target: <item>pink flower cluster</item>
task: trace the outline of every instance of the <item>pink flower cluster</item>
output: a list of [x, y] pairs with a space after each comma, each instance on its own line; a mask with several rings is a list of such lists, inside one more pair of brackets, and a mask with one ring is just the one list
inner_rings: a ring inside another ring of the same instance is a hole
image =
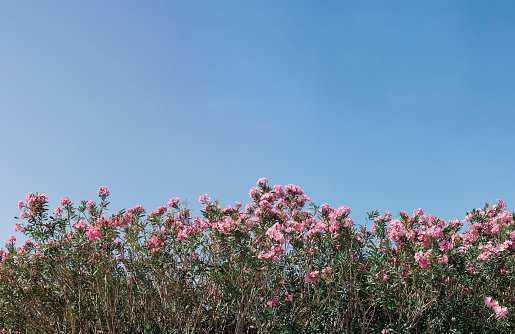
[[20, 214], [20, 218], [25, 218], [30, 219], [33, 217], [35, 212], [41, 212], [45, 204], [47, 203], [48, 199], [45, 194], [37, 194], [29, 193], [25, 199], [25, 204], [21, 201], [19, 201], [18, 206], [21, 210], [25, 205], [26, 211]]
[[94, 204], [95, 206], [96, 202], [92, 200], [91, 200], [86, 203], [86, 207], [85, 209], [89, 211], [93, 206]]
[[134, 208], [130, 208], [125, 211], [128, 213], [145, 213], [145, 209], [140, 205], [135, 206]]
[[170, 207], [174, 207], [173, 206], [180, 202], [180, 198], [176, 197], [177, 198], [170, 198], [169, 202], [166, 204]]
[[60, 202], [62, 206], [70, 205], [71, 203], [71, 199], [70, 201], [69, 197], [65, 197], [61, 199]]
[[100, 237], [102, 235], [101, 228], [100, 226], [92, 225], [87, 228], [86, 234], [90, 241], [93, 241]]
[[434, 251], [431, 249], [423, 253], [422, 251], [415, 253], [414, 258], [415, 258], [415, 262], [419, 264], [421, 268], [425, 268], [432, 265], [429, 259], [431, 254]]
[[320, 277], [319, 279], [317, 276], [319, 273], [319, 271], [312, 271], [314, 272], [310, 272], [305, 278], [305, 282], [308, 283], [315, 281], [320, 281]]
[[152, 217], [161, 215], [168, 211], [168, 208], [165, 206], [161, 206], [151, 212], [148, 216], [147, 214], [147, 219], [151, 219]]
[[489, 307], [493, 308], [493, 309], [497, 316], [504, 317], [508, 314], [508, 312], [507, 307], [500, 307], [498, 301], [492, 300], [494, 299], [490, 296], [486, 296], [484, 300], [486, 305]]
[[104, 186], [101, 186], [98, 190], [98, 195], [100, 196], [109, 195], [110, 193], [108, 188]]
[[81, 220], [78, 220], [80, 221], [74, 223], [72, 227], [76, 229], [85, 229], [87, 227], [87, 223], [85, 221]]
[[275, 298], [273, 298], [267, 302], [267, 305], [270, 307], [275, 307], [279, 305], [279, 301]]

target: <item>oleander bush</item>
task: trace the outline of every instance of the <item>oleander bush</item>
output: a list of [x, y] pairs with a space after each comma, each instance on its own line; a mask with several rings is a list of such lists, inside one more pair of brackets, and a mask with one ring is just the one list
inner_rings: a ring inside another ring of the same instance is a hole
[[48, 214], [47, 197], [43, 194], [29, 194], [19, 205], [23, 222], [14, 227], [30, 238], [16, 248], [14, 236], [9, 237], [5, 250], [0, 250], [0, 327], [3, 333], [386, 333], [515, 333], [515, 319], [511, 311], [515, 296], [515, 232], [514, 216], [502, 201], [468, 212], [464, 219], [446, 222], [417, 208], [411, 216], [402, 211], [397, 220], [389, 213], [367, 213], [371, 229], [354, 224], [348, 207], [333, 208], [326, 204], [316, 206], [296, 185], [270, 187], [263, 177], [250, 191], [251, 202], [244, 207], [241, 203], [223, 208], [205, 195], [198, 198], [203, 207], [201, 217], [192, 217], [184, 201], [176, 198], [148, 213], [140, 206], [107, 214], [109, 191], [105, 186], [98, 189], [99, 203], [84, 200], [77, 207], [66, 196], [53, 214]]

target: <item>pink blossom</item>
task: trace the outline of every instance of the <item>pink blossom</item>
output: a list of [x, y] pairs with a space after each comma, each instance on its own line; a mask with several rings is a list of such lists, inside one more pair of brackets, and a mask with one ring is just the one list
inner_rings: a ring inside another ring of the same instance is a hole
[[452, 247], [453, 246], [449, 243], [450, 242], [446, 240], [442, 240], [439, 244], [441, 252], [442, 251], [450, 250]]
[[262, 186], [266, 184], [267, 182], [268, 184], [268, 180], [265, 178], [264, 177], [260, 178], [257, 182], [257, 185]]
[[282, 186], [277, 184], [273, 187], [276, 198], [280, 198], [284, 197], [284, 190]]
[[497, 316], [503, 317], [507, 315], [508, 312], [507, 307], [500, 307], [498, 301], [492, 300], [494, 299], [490, 296], [486, 296], [488, 297], [485, 297], [484, 301], [487, 306], [493, 308], [493, 309]]
[[23, 254], [27, 253], [27, 249], [26, 251], [25, 247], [21, 246], [18, 246], [17, 249], [18, 254]]
[[86, 234], [91, 242], [95, 240], [99, 237], [101, 236], [101, 231], [100, 226], [96, 226], [90, 225], [92, 226], [89, 226], [86, 232]]
[[279, 301], [275, 298], [273, 298], [267, 302], [267, 305], [270, 307], [274, 307], [279, 305]]
[[510, 270], [506, 269], [502, 269], [501, 268], [500, 273], [504, 275], [508, 275], [510, 274]]
[[305, 276], [307, 277], [305, 279], [306, 283], [309, 283], [313, 281], [318, 281], [321, 279], [316, 279], [315, 276], [318, 275], [319, 271], [314, 271], [312, 272]]
[[150, 239], [145, 242], [145, 245], [151, 248], [155, 248], [163, 245], [163, 241], [159, 239], [156, 235], [152, 235]]
[[438, 263], [448, 263], [448, 256], [445, 254], [438, 256]]
[[377, 228], [379, 226], [375, 225], [372, 225], [371, 229], [372, 233], [376, 236], [378, 235]]
[[56, 217], [63, 211], [61, 207], [60, 206], [58, 207], [54, 210], [54, 217], [58, 218]]
[[8, 239], [7, 243], [12, 243], [10, 242], [16, 241], [16, 237], [12, 235], [10, 235]]
[[15, 226], [15, 232], [23, 232], [25, 230], [21, 223], [16, 223]]
[[421, 268], [425, 268], [432, 265], [431, 264], [431, 263], [427, 261], [426, 261], [432, 252], [432, 248], [425, 253], [421, 251], [416, 253], [415, 252], [414, 259], [415, 257], [415, 262], [419, 264]]
[[91, 210], [91, 207], [96, 204], [96, 202], [92, 200], [91, 200], [87, 202], [86, 205], [86, 210]]
[[186, 238], [188, 238], [194, 232], [193, 227], [190, 226], [185, 229], [180, 231], [179, 232], [176, 238], [177, 241], [181, 241]]
[[273, 225], [267, 230], [266, 235], [267, 235], [271, 238], [277, 242], [282, 243], [284, 243], [284, 236], [281, 231], [285, 228], [284, 227], [283, 225], [279, 223], [276, 223]]
[[502, 317], [506, 316], [508, 312], [507, 307], [493, 307], [494, 311], [498, 316]]
[[413, 217], [422, 216], [423, 214], [423, 212], [421, 208], [417, 208], [419, 209], [415, 209], [413, 212]]
[[259, 192], [259, 189], [258, 188], [254, 186], [254, 187], [251, 188], [249, 192], [249, 197], [252, 198]]
[[207, 194], [204, 194], [198, 198], [198, 201], [203, 204], [207, 204], [210, 200], [210, 199]]
[[74, 223], [72, 227], [76, 229], [83, 229], [87, 227], [87, 223], [85, 221], [81, 220], [78, 220], [80, 221]]
[[485, 303], [488, 307], [492, 307], [494, 306], [493, 299], [491, 296], [486, 296], [488, 297], [485, 297], [484, 301]]
[[293, 301], [293, 298], [295, 294], [291, 293], [290, 293], [287, 291], [285, 291], [286, 299], [286, 301], [290, 301], [289, 302]]
[[145, 213], [145, 209], [140, 205], [138, 205], [133, 208], [131, 208], [127, 209], [127, 213], [135, 212], [136, 213]]
[[383, 329], [381, 332], [381, 334], [388, 334], [388, 329]]
[[149, 219], [153, 216], [158, 215], [162, 215], [163, 213], [168, 211], [168, 208], [165, 206], [161, 206], [151, 212], [147, 217], [147, 219]]
[[108, 188], [104, 186], [101, 186], [98, 190], [98, 195], [101, 196], [105, 195], [109, 195], [110, 193]]
[[299, 187], [295, 185], [291, 184], [284, 186], [284, 190], [289, 193], [295, 194], [300, 196], [304, 194], [303, 190]]
[[171, 207], [173, 206], [181, 200], [177, 197], [175, 198], [170, 198], [169, 203], [168, 201], [168, 206]]
[[71, 200], [67, 197], [65, 197], [61, 199], [60, 202], [62, 206], [65, 206], [71, 204]]
[[479, 255], [478, 254], [477, 260], [483, 260], [488, 261], [491, 254], [489, 251], [485, 251], [487, 252], [484, 252]]
[[23, 202], [21, 199], [18, 203], [19, 210], [21, 210], [23, 207]]

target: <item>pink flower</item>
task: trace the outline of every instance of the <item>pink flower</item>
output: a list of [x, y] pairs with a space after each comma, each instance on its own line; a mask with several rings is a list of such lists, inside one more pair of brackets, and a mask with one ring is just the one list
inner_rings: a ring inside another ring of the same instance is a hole
[[16, 237], [12, 235], [10, 235], [8, 239], [7, 243], [12, 243], [10, 242], [16, 241]]
[[86, 210], [91, 210], [92, 205], [95, 205], [96, 203], [95, 201], [91, 200], [87, 202], [86, 205]]
[[493, 308], [493, 309], [497, 316], [503, 317], [507, 315], [508, 312], [507, 307], [500, 307], [498, 301], [492, 300], [494, 299], [490, 296], [486, 296], [484, 300], [486, 305], [489, 307]]
[[484, 301], [485, 303], [488, 307], [492, 307], [494, 306], [493, 299], [491, 296], [486, 296], [488, 297], [485, 297]]
[[318, 275], [319, 271], [314, 271], [312, 272], [307, 275], [305, 279], [306, 283], [309, 283], [313, 281], [319, 281], [320, 279], [314, 277], [317, 275]]
[[65, 206], [71, 204], [71, 200], [67, 197], [65, 197], [61, 199], [60, 202], [62, 206]]
[[98, 190], [98, 195], [101, 196], [105, 195], [109, 195], [110, 193], [107, 187], [103, 186], [101, 186]]
[[493, 307], [494, 311], [498, 316], [502, 317], [506, 316], [508, 312], [507, 307], [501, 308], [503, 307]]
[[163, 213], [168, 211], [168, 208], [165, 206], [161, 206], [151, 212], [147, 217], [147, 219], [149, 219], [153, 216], [158, 215], [162, 215]]
[[413, 217], [420, 216], [424, 215], [423, 214], [423, 212], [421, 208], [417, 208], [419, 209], [415, 209], [413, 212]]
[[268, 183], [268, 180], [265, 178], [264, 177], [260, 178], [257, 182], [257, 185], [262, 186], [267, 183]]
[[378, 235], [377, 228], [379, 226], [375, 225], [372, 225], [371, 230], [372, 233], [377, 236]]
[[80, 221], [74, 223], [72, 227], [78, 229], [83, 229], [87, 227], [87, 225], [85, 221], [81, 220], [78, 220]]
[[95, 226], [91, 225], [93, 226], [89, 226], [86, 232], [86, 234], [91, 242], [95, 240], [99, 237], [101, 236], [101, 231], [99, 226]]
[[58, 218], [56, 217], [63, 211], [61, 207], [57, 207], [54, 211], [54, 217]]
[[477, 260], [484, 260], [488, 261], [491, 253], [489, 251], [485, 251], [487, 252], [484, 252], [479, 255], [478, 254]]
[[177, 197], [175, 198], [170, 198], [169, 203], [168, 201], [168, 206], [171, 207], [173, 206], [181, 200]]
[[452, 247], [448, 240], [442, 240], [439, 244], [441, 252], [442, 251], [450, 250]]
[[273, 186], [274, 192], [274, 193], [277, 198], [281, 198], [284, 197], [284, 190], [282, 186], [277, 184]]
[[210, 200], [210, 199], [207, 194], [203, 194], [203, 195], [199, 197], [198, 201], [203, 204], [207, 204]]
[[249, 192], [249, 197], [252, 198], [257, 194], [259, 190], [258, 188], [254, 186], [254, 187], [251, 188]]
[[275, 298], [273, 298], [267, 302], [267, 305], [270, 307], [274, 307], [279, 305], [279, 301]]
[[438, 263], [448, 263], [448, 256], [444, 254], [439, 256], [438, 257]]
[[136, 205], [134, 208], [130, 208], [125, 212], [129, 213], [133, 212], [138, 213], [145, 213], [145, 209], [140, 205]]
[[152, 235], [150, 239], [145, 242], [145, 245], [152, 248], [155, 248], [163, 245], [163, 241], [159, 239], [156, 235]]
[[388, 329], [383, 329], [381, 332], [381, 334], [388, 334]]
[[284, 228], [281, 224], [277, 223], [276, 223], [273, 225], [267, 230], [266, 235], [267, 235], [271, 238], [277, 242], [284, 243], [284, 236], [282, 232], [281, 232]]
[[295, 195], [295, 194], [300, 196], [303, 195], [303, 190], [299, 187], [295, 185], [291, 184], [289, 184], [285, 186], [284, 189], [286, 192], [291, 193]]
[[21, 223], [16, 223], [15, 226], [15, 232], [23, 232], [25, 230]]
[[18, 203], [19, 210], [21, 210], [23, 207], [23, 202], [21, 199]]
[[416, 253], [415, 252], [414, 259], [415, 257], [415, 262], [419, 264], [421, 268], [425, 268], [432, 265], [431, 264], [431, 263], [427, 261], [426, 261], [432, 252], [432, 248], [425, 253], [421, 251]]
[[287, 291], [285, 291], [286, 299], [286, 301], [290, 301], [289, 302], [293, 301], [293, 298], [295, 294], [291, 293], [290, 293]]

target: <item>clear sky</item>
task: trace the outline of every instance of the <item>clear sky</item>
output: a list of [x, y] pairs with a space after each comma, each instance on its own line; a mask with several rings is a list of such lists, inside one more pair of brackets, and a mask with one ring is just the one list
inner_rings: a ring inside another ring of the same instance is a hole
[[226, 205], [238, 201], [249, 203], [248, 191], [260, 177], [267, 177], [271, 184], [298, 184], [316, 204], [349, 205], [355, 222], [364, 223], [365, 211], [412, 212], [416, 207], [444, 219], [462, 218], [469, 210], [502, 197], [511, 209], [515, 206], [515, 135], [515, 1], [126, 1], [0, 1], [0, 246], [13, 233], [18, 202], [29, 192], [45, 193], [49, 198], [51, 212], [66, 195], [75, 203], [96, 198], [100, 185], [111, 189], [111, 212], [141, 204], [149, 211], [175, 197], [189, 200], [194, 213], [199, 215], [198, 197], [204, 193]]

